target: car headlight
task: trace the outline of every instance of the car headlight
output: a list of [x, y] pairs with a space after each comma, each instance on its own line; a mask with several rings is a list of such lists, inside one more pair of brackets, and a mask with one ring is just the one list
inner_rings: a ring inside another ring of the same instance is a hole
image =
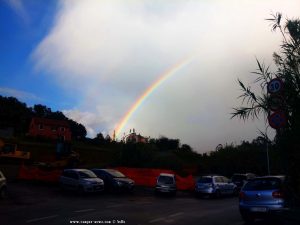
[[85, 184], [88, 185], [92, 185], [92, 182], [90, 181], [86, 181]]
[[116, 182], [118, 186], [122, 186], [124, 184], [120, 181], [118, 181]]

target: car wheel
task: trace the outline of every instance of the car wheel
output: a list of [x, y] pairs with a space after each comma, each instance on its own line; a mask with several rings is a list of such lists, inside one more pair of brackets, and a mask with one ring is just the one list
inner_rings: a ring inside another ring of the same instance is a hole
[[197, 198], [201, 198], [203, 196], [198, 192], [194, 192], [195, 194], [196, 199]]
[[239, 193], [237, 188], [236, 187], [233, 191], [233, 196], [238, 196]]
[[255, 218], [250, 213], [246, 213], [244, 212], [242, 213], [241, 214], [241, 215], [243, 219], [246, 223], [247, 224], [252, 224], [254, 222]]
[[66, 189], [64, 185], [62, 184], [59, 185], [60, 191], [62, 191], [62, 192], [66, 191]]
[[77, 192], [80, 194], [84, 194], [85, 192], [83, 186], [79, 186]]
[[220, 198], [221, 197], [221, 193], [220, 190], [216, 190], [215, 194], [214, 195], [215, 198]]
[[5, 187], [1, 188], [0, 193], [0, 199], [4, 199], [8, 197], [7, 189], [8, 188]]

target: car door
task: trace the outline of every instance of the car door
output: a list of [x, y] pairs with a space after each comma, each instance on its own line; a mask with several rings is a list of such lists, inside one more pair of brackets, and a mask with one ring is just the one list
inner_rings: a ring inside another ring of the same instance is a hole
[[233, 188], [234, 186], [232, 182], [230, 182], [230, 180], [226, 177], [222, 177], [224, 188], [224, 192], [227, 194], [233, 194]]
[[219, 177], [214, 177], [215, 185], [216, 185], [216, 189], [220, 191], [221, 194], [225, 193], [224, 192], [223, 182], [221, 178], [222, 177], [217, 176]]
[[109, 180], [108, 177], [107, 173], [105, 171], [99, 170], [95, 170], [93, 171], [97, 176], [98, 177], [103, 180], [104, 184], [104, 188], [107, 190], [109, 189], [111, 185]]
[[69, 178], [69, 184], [71, 189], [76, 190], [78, 189], [79, 183], [79, 175], [74, 171], [70, 171]]

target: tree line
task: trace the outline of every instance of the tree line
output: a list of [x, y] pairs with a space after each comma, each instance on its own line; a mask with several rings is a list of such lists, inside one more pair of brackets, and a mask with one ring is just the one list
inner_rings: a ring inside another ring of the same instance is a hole
[[21, 102], [15, 97], [8, 97], [0, 96], [0, 128], [13, 128], [14, 132], [14, 136], [25, 136], [28, 131], [31, 120], [33, 117], [37, 117], [51, 119], [62, 120], [67, 121], [70, 127], [72, 133], [72, 137], [76, 139], [78, 138], [81, 139], [86, 137], [87, 133], [86, 128], [81, 124], [65, 116], [62, 112], [58, 111], [53, 112], [51, 109], [44, 105], [37, 104], [32, 107], [28, 107], [25, 103]]

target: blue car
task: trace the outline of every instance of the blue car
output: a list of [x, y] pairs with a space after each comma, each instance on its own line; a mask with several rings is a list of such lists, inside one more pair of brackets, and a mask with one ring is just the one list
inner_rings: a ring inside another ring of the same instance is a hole
[[258, 218], [266, 218], [277, 213], [280, 213], [284, 211], [289, 209], [285, 191], [285, 176], [267, 176], [265, 177], [261, 177], [255, 178], [244, 185], [239, 195], [239, 207], [240, 213], [245, 222], [252, 222]]
[[210, 176], [203, 176], [198, 179], [195, 186], [195, 192], [197, 196], [205, 196], [214, 197], [218, 198], [224, 195], [237, 195], [237, 186], [233, 183], [226, 177], [217, 175], [212, 175]]

